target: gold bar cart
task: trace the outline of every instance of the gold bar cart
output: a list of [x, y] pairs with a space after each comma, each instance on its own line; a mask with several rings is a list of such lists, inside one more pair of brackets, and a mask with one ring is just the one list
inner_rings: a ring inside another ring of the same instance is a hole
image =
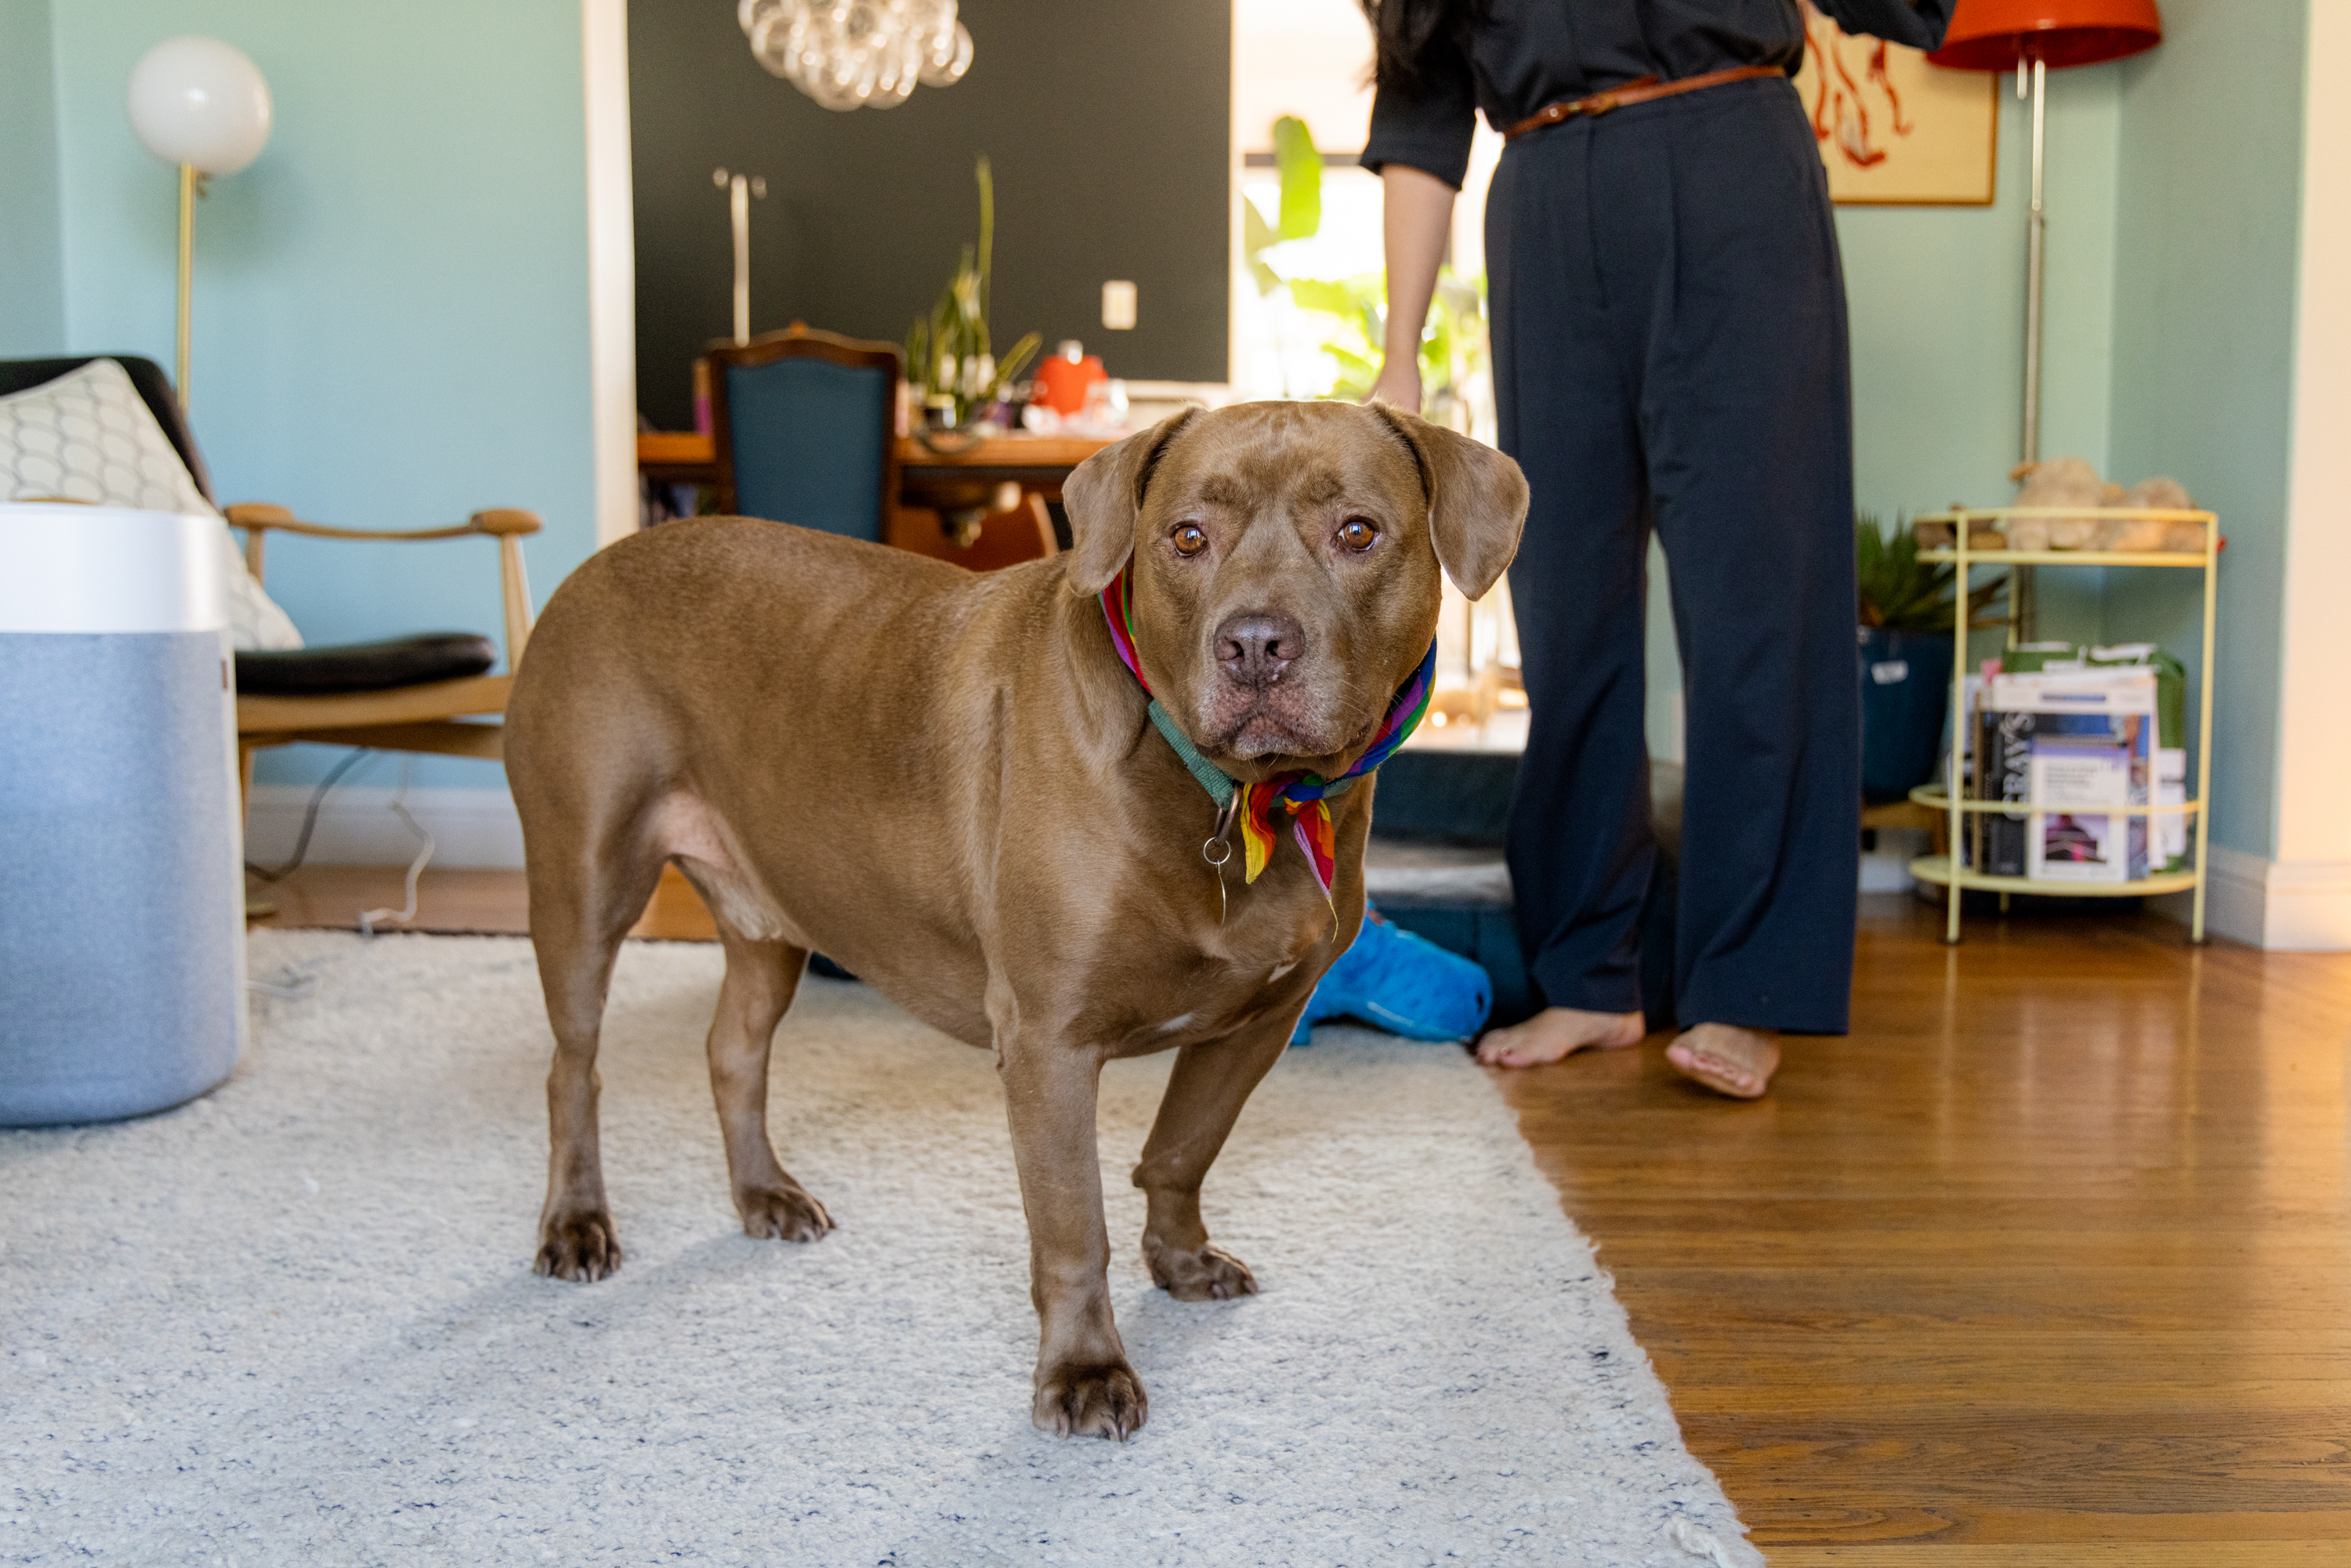
[[[1946, 944], [1959, 943], [1962, 892], [1980, 888], [2009, 895], [2124, 897], [2191, 892], [2190, 942], [2205, 941], [2216, 578], [2220, 542], [2216, 515], [2208, 511], [2137, 508], [2009, 508], [1959, 509], [1919, 517], [1917, 523], [1950, 525], [1951, 546], [1920, 549], [1919, 560], [1955, 565], [1959, 605], [1965, 606], [1970, 572], [1975, 566], [2126, 566], [2201, 570], [2203, 589], [2195, 791], [2183, 804], [2119, 806], [2110, 814], [2151, 818], [2191, 813], [2196, 820], [2190, 868], [2121, 883], [2091, 884], [1986, 874], [1959, 864], [1967, 813], [2032, 811], [2038, 803], [1965, 799], [1960, 763], [1970, 718], [1964, 708], [1968, 626], [1965, 613], [1955, 615], [1951, 700], [1951, 745], [1944, 783], [1929, 783], [1910, 791], [1913, 801], [1949, 813], [1949, 853], [1917, 858], [1908, 868], [1916, 880], [1948, 889]], [[2203, 530], [2203, 548], [2197, 551], [2125, 552], [2074, 550], [2027, 551], [1974, 548], [1972, 536], [1977, 527], [2003, 530], [2010, 518], [2085, 518], [2198, 523]], [[2011, 616], [2009, 643], [2015, 646], [2019, 628]]]

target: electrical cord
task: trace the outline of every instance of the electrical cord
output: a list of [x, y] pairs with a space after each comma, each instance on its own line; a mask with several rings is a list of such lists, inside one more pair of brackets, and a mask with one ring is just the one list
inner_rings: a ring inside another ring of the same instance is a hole
[[329, 792], [350, 769], [374, 753], [371, 748], [355, 748], [336, 766], [316, 788], [309, 800], [292, 856], [285, 864], [273, 869], [266, 869], [249, 862], [245, 862], [245, 871], [264, 885], [273, 884], [283, 880], [304, 863], [320, 810]]
[[299, 972], [287, 966], [270, 979], [247, 978], [246, 989], [283, 1000], [298, 1000], [306, 998], [317, 989], [319, 978], [316, 974]]
[[362, 939], [371, 939], [376, 935], [375, 923], [382, 921], [404, 925], [414, 919], [418, 910], [418, 879], [434, 853], [437, 845], [433, 834], [414, 819], [403, 803], [410, 784], [411, 761], [403, 757], [400, 786], [388, 808], [423, 841], [422, 848], [407, 868], [404, 883], [405, 905], [399, 911], [384, 908], [360, 912], [358, 917]]

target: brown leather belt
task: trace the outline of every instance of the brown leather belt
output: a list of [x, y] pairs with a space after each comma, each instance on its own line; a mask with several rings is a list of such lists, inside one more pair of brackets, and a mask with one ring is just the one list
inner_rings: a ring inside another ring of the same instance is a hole
[[1784, 68], [1775, 66], [1754, 66], [1725, 68], [1668, 82], [1651, 76], [1577, 99], [1554, 102], [1505, 130], [1505, 140], [1515, 140], [1526, 134], [1577, 117], [1593, 118], [1623, 107], [1741, 80], [1784, 76]]

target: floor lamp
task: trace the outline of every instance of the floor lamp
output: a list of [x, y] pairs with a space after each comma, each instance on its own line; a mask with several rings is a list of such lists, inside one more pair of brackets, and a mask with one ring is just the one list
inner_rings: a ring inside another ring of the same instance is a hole
[[[2031, 100], [2031, 175], [2027, 240], [2027, 277], [2022, 447], [2022, 463], [2039, 461], [2045, 225], [2043, 185], [2046, 77], [2048, 69], [2098, 63], [2141, 52], [2160, 41], [2161, 26], [2155, 0], [1958, 0], [1942, 47], [1928, 57], [1938, 66], [1997, 72], [2015, 69], [2019, 97]], [[2022, 638], [2032, 638], [2033, 608], [2031, 568], [2016, 570], [2014, 609]]]
[[184, 412], [189, 401], [191, 293], [193, 205], [209, 176], [235, 173], [250, 164], [266, 144], [273, 112], [266, 81], [248, 57], [227, 44], [200, 37], [182, 37], [153, 46], [135, 65], [128, 88], [128, 110], [135, 131], [149, 152], [179, 169], [178, 214], [176, 388]]

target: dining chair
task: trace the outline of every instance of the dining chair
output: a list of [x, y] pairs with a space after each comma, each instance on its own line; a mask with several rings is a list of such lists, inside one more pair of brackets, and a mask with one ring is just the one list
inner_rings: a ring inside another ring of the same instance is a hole
[[893, 344], [856, 340], [795, 322], [781, 331], [710, 348], [711, 407], [719, 511], [790, 523], [879, 543], [885, 541], [897, 490], [896, 421], [901, 351]]

